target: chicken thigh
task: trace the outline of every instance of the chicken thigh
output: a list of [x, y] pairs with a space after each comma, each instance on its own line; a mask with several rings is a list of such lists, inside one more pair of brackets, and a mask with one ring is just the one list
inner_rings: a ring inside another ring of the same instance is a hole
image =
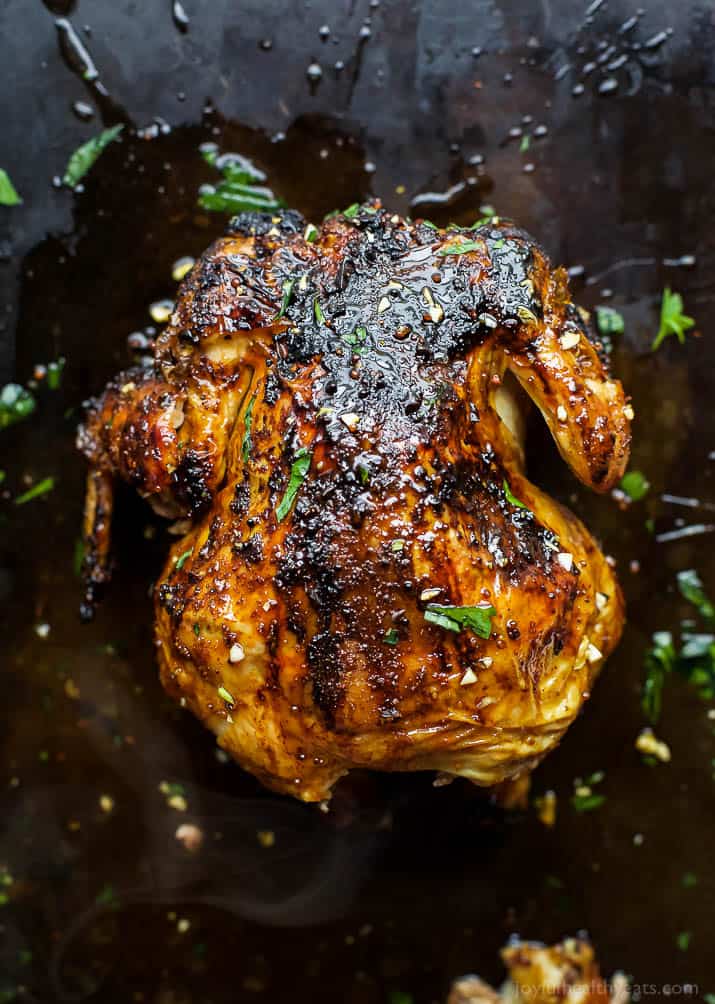
[[400, 218], [373, 202], [332, 216], [318, 229], [293, 212], [239, 215], [194, 267], [182, 286], [171, 321], [156, 342], [153, 368], [125, 371], [89, 407], [78, 441], [90, 464], [86, 507], [85, 614], [108, 575], [113, 480], [123, 478], [184, 529], [155, 588], [157, 652], [163, 686], [214, 731], [221, 746], [268, 787], [308, 801], [327, 800], [336, 781], [352, 768], [441, 771], [488, 786], [526, 774], [554, 747], [576, 715], [623, 626], [623, 602], [613, 571], [582, 523], [526, 478], [519, 386], [540, 410], [563, 457], [579, 479], [601, 493], [616, 484], [627, 464], [632, 412], [619, 382], [609, 377], [587, 315], [570, 302], [565, 271], [553, 268], [533, 239], [507, 221], [484, 220], [468, 230]]

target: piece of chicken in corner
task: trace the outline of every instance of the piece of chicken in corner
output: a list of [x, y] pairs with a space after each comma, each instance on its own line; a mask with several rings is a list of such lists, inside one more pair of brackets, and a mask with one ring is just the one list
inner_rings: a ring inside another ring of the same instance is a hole
[[90, 464], [86, 510], [85, 615], [108, 576], [113, 482], [122, 477], [186, 533], [174, 546], [155, 590], [158, 655], [163, 685], [214, 732], [223, 748], [271, 789], [320, 802], [349, 769], [432, 770], [487, 786], [524, 778], [558, 741], [581, 707], [623, 627], [623, 602], [613, 571], [583, 524], [526, 478], [518, 385], [540, 410], [566, 463], [586, 485], [605, 493], [621, 478], [628, 458], [632, 412], [619, 382], [610, 377], [587, 315], [570, 302], [565, 271], [553, 268], [534, 240], [507, 221], [493, 219], [468, 231], [404, 219], [372, 203], [308, 227], [296, 212], [238, 216], [185, 279], [170, 324], [156, 341], [153, 366], [121, 374], [89, 408], [78, 442]]
[[446, 1004], [628, 1004], [630, 997], [627, 980], [622, 974], [615, 974], [609, 983], [601, 977], [592, 946], [583, 939], [569, 938], [554, 946], [545, 946], [539, 943], [515, 941], [504, 948], [501, 954], [508, 971], [508, 979], [498, 992], [475, 975], [463, 976], [453, 984]]

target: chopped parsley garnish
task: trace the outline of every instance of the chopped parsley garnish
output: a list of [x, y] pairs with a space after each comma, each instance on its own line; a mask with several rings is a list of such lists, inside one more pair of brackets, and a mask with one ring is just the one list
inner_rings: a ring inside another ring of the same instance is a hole
[[317, 298], [313, 302], [314, 317], [317, 323], [321, 325], [325, 323], [325, 316], [321, 306]]
[[453, 606], [434, 604], [428, 604], [424, 613], [425, 620], [443, 628], [458, 633], [464, 628], [469, 628], [481, 638], [488, 639], [491, 633], [491, 619], [496, 615], [496, 609], [492, 606]]
[[505, 245], [505, 241], [502, 237], [492, 243], [492, 249], [502, 249]]
[[368, 467], [362, 464], [357, 466], [357, 468], [361, 483], [365, 485], [369, 484], [370, 478], [370, 472]]
[[277, 198], [271, 189], [262, 184], [266, 179], [264, 173], [259, 170], [246, 158], [238, 154], [232, 153], [221, 154], [213, 144], [207, 144], [201, 148], [202, 155], [208, 164], [217, 169], [223, 176], [223, 180], [216, 185], [202, 185], [199, 191], [198, 206], [211, 211], [233, 213], [249, 211], [273, 212], [283, 206], [282, 201]]
[[96, 897], [95, 902], [97, 906], [105, 906], [112, 909], [118, 908], [119, 902], [114, 887], [110, 884], [106, 884], [98, 894]]
[[356, 217], [360, 209], [360, 203], [353, 203], [344, 210], [342, 215], [348, 219], [352, 219]]
[[388, 645], [392, 646], [396, 646], [399, 640], [399, 636], [398, 632], [395, 628], [391, 628], [384, 634], [383, 638], [383, 642]]
[[[662, 694], [666, 677], [674, 672], [686, 678], [696, 690], [700, 699], [707, 701], [715, 700], [715, 635], [711, 632], [695, 633], [689, 630], [682, 630], [679, 649], [676, 645], [672, 633], [667, 631], [657, 632], [653, 635], [652, 644], [645, 656], [645, 678], [642, 691], [642, 709], [653, 725], [657, 722], [662, 708]], [[677, 578], [678, 588], [684, 598], [695, 607], [708, 628], [712, 629], [715, 625], [715, 610], [696, 571], [691, 569], [680, 572]]]
[[199, 637], [201, 632], [201, 628], [198, 622], [193, 623], [193, 632], [197, 638], [198, 637]]
[[78, 148], [69, 159], [63, 178], [63, 183], [70, 188], [75, 188], [91, 168], [108, 145], [119, 137], [124, 127], [120, 124], [105, 130]]
[[678, 949], [684, 952], [688, 950], [692, 937], [692, 932], [688, 931], [682, 931], [677, 935], [676, 942]]
[[475, 251], [485, 251], [485, 244], [481, 241], [459, 241], [452, 242], [442, 246], [436, 253], [442, 256], [451, 255], [458, 255]]
[[605, 795], [593, 791], [593, 788], [601, 783], [605, 776], [604, 771], [595, 771], [584, 780], [577, 778], [574, 782], [574, 791], [571, 797], [571, 805], [578, 813], [593, 811], [601, 806], [606, 800]]
[[15, 505], [22, 505], [34, 499], [49, 493], [54, 488], [55, 480], [53, 477], [47, 477], [34, 485], [22, 494], [16, 497], [14, 501]]
[[177, 560], [175, 564], [175, 570], [181, 570], [185, 563], [192, 553], [192, 548], [190, 548], [182, 553]]
[[664, 290], [662, 299], [659, 330], [652, 344], [652, 349], [656, 350], [669, 335], [675, 335], [682, 345], [685, 341], [685, 333], [695, 326], [695, 320], [683, 313], [683, 300], [680, 294], [672, 292], [670, 288], [666, 286]]
[[706, 594], [701, 580], [697, 572], [692, 568], [678, 573], [677, 578], [678, 589], [683, 597], [696, 608], [701, 617], [709, 623], [715, 623], [715, 607]]
[[423, 219], [418, 221], [423, 225], [433, 230], [438, 230], [440, 229], [436, 224], [431, 221], [427, 219]]
[[289, 513], [309, 470], [312, 458], [310, 452], [302, 446], [297, 452], [291, 467], [291, 471], [287, 488], [283, 497], [276, 510], [277, 519], [280, 523]]
[[397, 539], [392, 542], [391, 546], [391, 550], [396, 553], [402, 551], [405, 545], [405, 541], [401, 539]]
[[635, 470], [627, 472], [620, 481], [619, 486], [621, 490], [631, 501], [636, 502], [642, 500], [646, 495], [650, 488], [650, 483], [641, 471]]
[[530, 146], [530, 136], [527, 134], [522, 137], [520, 144], [520, 152], [523, 153], [529, 150]]
[[49, 390], [56, 390], [60, 387], [62, 375], [66, 361], [64, 357], [60, 357], [59, 359], [48, 364], [47, 368], [46, 383]]
[[284, 282], [282, 286], [283, 296], [281, 307], [275, 319], [278, 320], [284, 316], [291, 299], [293, 289], [296, 279], [289, 279]]
[[314, 243], [317, 239], [319, 231], [317, 227], [314, 224], [310, 223], [306, 227], [304, 233], [304, 240], [308, 243]]
[[573, 793], [571, 800], [571, 804], [576, 811], [581, 813], [591, 811], [593, 811], [603, 805], [606, 799], [604, 795], [597, 793], [583, 794]]
[[356, 354], [361, 354], [364, 350], [364, 344], [367, 339], [367, 329], [363, 326], [359, 326], [354, 331], [342, 336], [342, 340], [347, 344], [351, 346]]
[[243, 462], [247, 463], [249, 459], [252, 446], [251, 436], [252, 422], [252, 412], [257, 395], [254, 393], [247, 405], [244, 417], [244, 432], [242, 442], [241, 450]]
[[658, 721], [662, 708], [662, 694], [666, 676], [673, 670], [676, 658], [676, 653], [673, 643], [673, 638], [671, 632], [657, 632], [653, 635], [651, 648], [646, 652], [645, 661], [646, 675], [642, 690], [641, 704], [646, 717], [654, 724]]
[[618, 311], [613, 308], [605, 306], [596, 306], [596, 321], [598, 330], [601, 335], [607, 336], [623, 334], [625, 329], [625, 325], [623, 317]]
[[508, 502], [515, 507], [528, 510], [528, 507], [522, 502], [514, 496], [506, 479], [503, 479], [503, 489]]
[[11, 207], [21, 204], [22, 200], [15, 188], [9, 176], [5, 170], [0, 168], [0, 205]]
[[35, 411], [36, 405], [35, 399], [29, 391], [17, 384], [9, 383], [0, 392], [0, 430], [8, 427], [28, 417]]

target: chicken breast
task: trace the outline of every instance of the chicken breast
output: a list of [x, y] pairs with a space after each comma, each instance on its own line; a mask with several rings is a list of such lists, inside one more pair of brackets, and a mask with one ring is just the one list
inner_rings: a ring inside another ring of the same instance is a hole
[[624, 605], [613, 572], [583, 524], [525, 477], [521, 416], [514, 390], [519, 384], [543, 414], [564, 459], [583, 482], [602, 493], [617, 483], [627, 464], [632, 413], [619, 382], [609, 377], [587, 316], [570, 302], [566, 279], [528, 235], [507, 221], [487, 220], [468, 230], [403, 219], [372, 203], [334, 216], [317, 229], [292, 212], [238, 216], [185, 279], [171, 322], [156, 342], [154, 368], [124, 372], [90, 406], [78, 442], [90, 463], [86, 512], [86, 615], [108, 574], [113, 479], [129, 480], [164, 516], [187, 521], [155, 590], [159, 664], [163, 685], [217, 734], [219, 744], [270, 788], [309, 801], [328, 799], [335, 782], [351, 768], [440, 771], [489, 786], [527, 773], [555, 746], [577, 713], [622, 629]]

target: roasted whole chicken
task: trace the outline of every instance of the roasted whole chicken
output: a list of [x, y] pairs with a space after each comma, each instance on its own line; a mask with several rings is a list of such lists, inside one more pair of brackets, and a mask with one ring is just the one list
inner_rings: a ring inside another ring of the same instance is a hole
[[587, 314], [571, 304], [564, 270], [553, 270], [539, 245], [509, 222], [493, 218], [466, 230], [404, 219], [373, 203], [350, 208], [314, 227], [294, 212], [239, 215], [186, 276], [171, 321], [156, 341], [153, 368], [126, 370], [89, 406], [78, 444], [90, 463], [86, 507], [85, 614], [108, 576], [113, 481], [124, 478], [182, 533], [155, 588], [157, 646], [163, 686], [214, 731], [221, 746], [268, 787], [311, 802], [328, 799], [337, 780], [354, 767], [394, 771], [430, 769], [488, 786], [526, 775], [557, 743], [590, 692], [594, 677], [621, 634], [624, 604], [613, 572], [583, 524], [525, 477], [521, 396], [537, 404], [565, 461], [584, 483], [604, 493], [622, 476], [628, 457], [632, 412], [619, 382], [610, 378]]

